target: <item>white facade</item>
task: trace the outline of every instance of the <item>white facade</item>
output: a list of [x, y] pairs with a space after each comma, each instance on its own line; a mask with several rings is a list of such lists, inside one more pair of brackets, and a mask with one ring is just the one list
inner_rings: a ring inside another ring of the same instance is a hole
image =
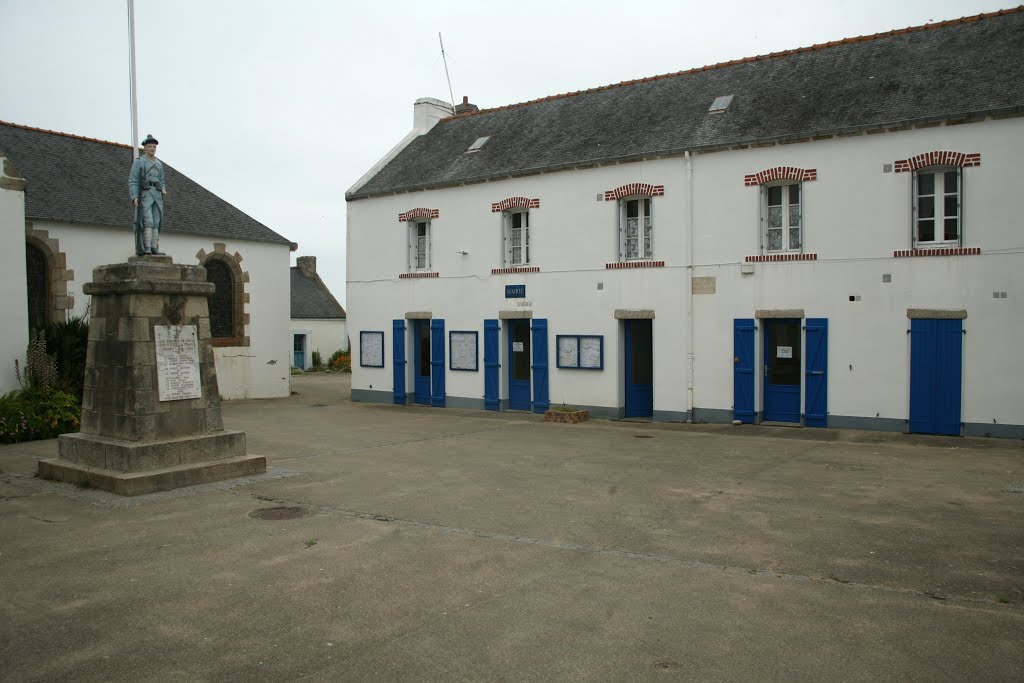
[[[343, 319], [291, 319], [292, 351], [293, 355], [292, 366], [307, 369], [312, 367], [312, 354], [315, 350], [320, 354], [323, 363], [327, 363], [331, 355], [338, 350], [348, 351], [347, 321]], [[298, 358], [295, 354], [299, 353], [295, 338], [300, 335], [305, 339], [301, 342], [302, 350], [302, 365], [297, 364]]]
[[0, 333], [0, 395], [19, 388], [14, 367], [15, 360], [24, 361], [28, 340], [28, 328], [24, 223], [24, 203], [23, 180], [12, 174], [17, 172], [0, 153], [0, 273], [4, 274], [5, 289], [9, 305], [5, 307]]
[[[618, 417], [626, 410], [625, 318], [649, 319], [653, 335], [653, 420], [731, 421], [734, 416], [734, 320], [757, 320], [753, 382], [756, 420], [763, 419], [765, 319], [828, 319], [827, 426], [906, 431], [910, 404], [911, 316], [963, 319], [961, 433], [1024, 437], [1024, 393], [1014, 379], [1024, 375], [1024, 355], [1012, 347], [1024, 320], [1021, 223], [1012, 201], [1024, 188], [1015, 169], [1024, 149], [1024, 119], [1013, 118], [952, 126], [947, 125], [626, 163], [350, 201], [348, 205], [348, 316], [353, 349], [353, 400], [394, 401], [393, 320], [405, 320], [405, 389], [412, 395], [415, 318], [445, 321], [444, 390], [446, 406], [485, 407], [484, 320], [501, 319], [499, 398], [505, 408], [509, 395], [509, 320], [524, 315], [547, 321], [548, 400], [589, 408], [599, 416]], [[898, 172], [897, 162], [936, 150], [980, 155], [980, 164], [962, 168], [962, 247], [981, 252], [944, 256], [895, 256], [911, 247], [912, 172]], [[782, 166], [816, 171], [802, 186], [803, 261], [751, 262], [762, 256], [760, 187], [745, 185], [745, 177]], [[619, 262], [619, 203], [605, 200], [605, 193], [635, 183], [664, 187], [653, 198], [653, 255], [637, 268], [607, 268]], [[539, 272], [491, 273], [503, 265], [502, 216], [491, 205], [518, 196], [539, 202], [529, 210], [530, 262]], [[604, 362], [601, 371], [557, 368], [557, 335], [603, 336]], [[430, 221], [430, 277], [410, 277], [409, 224], [398, 217], [416, 208], [437, 211]], [[450, 370], [449, 332], [478, 332], [478, 371]], [[383, 368], [360, 365], [360, 332], [384, 332]], [[505, 285], [526, 285], [525, 298], [505, 299]]]

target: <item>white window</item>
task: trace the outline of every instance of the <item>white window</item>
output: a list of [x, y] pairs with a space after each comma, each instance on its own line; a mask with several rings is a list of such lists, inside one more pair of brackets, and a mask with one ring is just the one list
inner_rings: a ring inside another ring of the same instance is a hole
[[530, 245], [529, 211], [517, 211], [515, 212], [504, 212], [503, 220], [504, 266], [518, 266], [527, 265], [531, 262]]
[[927, 246], [932, 245], [959, 243], [961, 235], [961, 213], [962, 179], [959, 168], [918, 170], [914, 173], [914, 221], [913, 236], [915, 245]]
[[431, 267], [430, 258], [431, 247], [430, 240], [430, 221], [410, 221], [409, 226], [409, 267], [410, 271], [427, 270]]
[[635, 197], [620, 200], [620, 243], [619, 247], [620, 255], [620, 260], [648, 259], [653, 257], [653, 200], [649, 197]]
[[762, 185], [762, 223], [763, 227], [762, 238], [764, 250], [768, 252], [801, 252], [803, 243], [802, 234], [802, 225], [801, 182]]

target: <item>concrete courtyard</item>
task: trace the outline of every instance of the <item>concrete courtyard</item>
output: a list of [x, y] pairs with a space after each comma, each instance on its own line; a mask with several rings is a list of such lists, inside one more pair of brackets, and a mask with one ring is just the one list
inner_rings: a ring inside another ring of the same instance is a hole
[[540, 416], [350, 403], [345, 374], [293, 377], [291, 398], [224, 403], [224, 425], [247, 432], [249, 453], [268, 456], [267, 475], [129, 499], [32, 478], [37, 458], [56, 456], [56, 440], [0, 447], [0, 680], [654, 680], [663, 679], [786, 680], [1021, 680], [1024, 676], [1024, 446], [1020, 441], [915, 437], [858, 432], [593, 421], [579, 425], [544, 425]]

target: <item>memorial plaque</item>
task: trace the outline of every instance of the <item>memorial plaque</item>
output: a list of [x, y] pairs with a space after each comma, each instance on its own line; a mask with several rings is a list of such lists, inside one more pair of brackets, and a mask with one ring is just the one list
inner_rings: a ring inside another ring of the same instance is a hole
[[165, 401], [202, 398], [202, 393], [197, 331], [196, 325], [173, 326], [156, 325], [154, 328], [159, 396], [159, 401]]

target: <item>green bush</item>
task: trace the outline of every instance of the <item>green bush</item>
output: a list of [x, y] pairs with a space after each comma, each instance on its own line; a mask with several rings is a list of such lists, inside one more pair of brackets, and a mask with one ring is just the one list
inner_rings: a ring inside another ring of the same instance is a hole
[[79, 402], [82, 400], [88, 338], [89, 319], [87, 313], [80, 316], [73, 316], [65, 322], [49, 324], [45, 331], [46, 350], [56, 361], [58, 377], [57, 387], [78, 397]]
[[311, 356], [312, 354], [312, 365], [314, 369], [322, 369], [323, 363], [321, 353], [317, 350], [313, 350]]
[[339, 349], [333, 353], [329, 360], [328, 366], [329, 370], [336, 371], [347, 372], [351, 372], [351, 357], [349, 352]]
[[80, 424], [81, 409], [78, 401], [74, 395], [60, 390], [50, 389], [29, 389], [17, 390], [0, 397], [0, 443], [14, 443], [33, 440], [53, 438], [60, 434], [77, 431]]

